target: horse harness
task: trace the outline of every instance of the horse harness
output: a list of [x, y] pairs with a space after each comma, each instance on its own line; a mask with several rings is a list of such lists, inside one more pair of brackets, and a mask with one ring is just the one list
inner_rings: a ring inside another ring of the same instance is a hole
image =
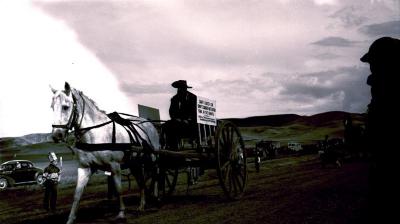
[[[121, 151], [126, 151], [132, 149], [132, 147], [141, 147], [145, 148], [149, 147], [152, 148], [142, 136], [139, 133], [136, 128], [138, 128], [147, 135], [146, 132], [138, 125], [147, 121], [141, 121], [132, 119], [128, 119], [122, 118], [118, 112], [113, 112], [106, 115], [111, 120], [100, 124], [88, 127], [83, 128], [79, 128], [81, 125], [83, 120], [86, 104], [81, 92], [78, 93], [83, 100], [82, 115], [78, 124], [78, 112], [76, 103], [77, 101], [76, 97], [72, 93], [73, 103], [73, 107], [72, 112], [68, 120], [67, 124], [57, 125], [52, 125], [53, 128], [61, 128], [67, 130], [66, 140], [68, 137], [68, 130], [74, 129], [75, 136], [76, 140], [75, 147], [82, 150], [89, 151], [100, 151], [104, 150]], [[111, 123], [112, 123], [113, 127], [112, 138], [112, 143], [103, 143], [99, 144], [83, 143], [80, 142], [80, 137], [88, 131], [94, 129], [102, 127]], [[128, 134], [130, 139], [130, 143], [116, 143], [116, 124], [120, 125], [125, 129]], [[135, 117], [137, 116], [126, 114], [122, 114], [128, 116]]]

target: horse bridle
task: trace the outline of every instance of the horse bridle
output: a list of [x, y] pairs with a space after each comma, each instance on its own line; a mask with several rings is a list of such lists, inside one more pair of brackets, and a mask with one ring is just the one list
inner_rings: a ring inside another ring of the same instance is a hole
[[[72, 129], [73, 125], [78, 118], [77, 106], [76, 102], [77, 102], [74, 96], [75, 95], [72, 95], [73, 101], [73, 107], [72, 112], [68, 120], [67, 124], [55, 125], [53, 123], [52, 127], [55, 128], [59, 128], [66, 129], [67, 131]], [[83, 99], [83, 109], [82, 116], [80, 122], [81, 125], [83, 119], [85, 108], [85, 102]], [[76, 128], [79, 127], [78, 125]]]

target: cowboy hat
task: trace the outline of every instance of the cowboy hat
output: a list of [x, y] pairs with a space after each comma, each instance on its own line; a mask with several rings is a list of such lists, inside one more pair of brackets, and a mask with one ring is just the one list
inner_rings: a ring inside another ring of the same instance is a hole
[[173, 86], [171, 87], [178, 88], [193, 88], [189, 86], [188, 87], [186, 80], [180, 80], [176, 81], [171, 84]]

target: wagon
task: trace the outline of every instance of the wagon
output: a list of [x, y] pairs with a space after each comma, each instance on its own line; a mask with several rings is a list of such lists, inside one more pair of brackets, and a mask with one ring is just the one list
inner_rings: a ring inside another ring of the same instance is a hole
[[125, 219], [125, 207], [121, 194], [121, 168], [125, 165], [134, 174], [140, 190], [140, 201], [139, 210], [144, 210], [146, 202], [146, 193], [160, 200], [164, 197], [172, 194], [177, 183], [178, 175], [180, 169], [189, 167], [190, 174], [195, 166], [204, 169], [216, 168], [220, 184], [226, 196], [231, 199], [238, 199], [243, 195], [247, 181], [247, 172], [246, 153], [243, 140], [239, 131], [233, 123], [226, 121], [217, 121], [215, 114], [215, 102], [197, 96], [197, 103], [193, 109], [197, 112], [197, 128], [194, 135], [196, 139], [190, 147], [183, 143], [176, 146], [161, 144], [165, 147], [160, 147], [160, 137], [169, 132], [157, 133], [156, 121], [151, 121], [131, 115], [119, 113], [106, 114], [98, 108], [95, 102], [78, 90], [73, 88], [66, 82], [63, 90], [56, 90], [52, 88], [53, 95], [51, 107], [53, 111], [52, 137], [55, 142], [66, 141], [69, 133], [73, 128], [76, 142], [74, 147], [68, 146], [76, 155], [78, 163], [77, 171], [78, 175], [74, 198], [68, 220], [68, 224], [75, 222], [80, 199], [93, 171], [99, 169], [110, 173], [114, 184], [119, 204], [119, 212], [116, 219]]
[[[215, 102], [198, 96], [197, 107], [203, 109], [198, 109], [197, 116], [197, 127], [195, 139], [191, 138], [182, 138], [177, 148], [173, 148], [163, 145], [161, 149], [148, 152], [148, 156], [142, 156], [142, 158], [150, 158], [155, 156], [155, 162], [143, 162], [144, 169], [147, 174], [146, 182], [147, 192], [159, 200], [172, 195], [175, 189], [180, 171], [185, 169], [188, 175], [187, 182], [187, 186], [191, 185], [192, 177], [196, 178], [199, 172], [209, 169], [215, 169], [217, 173], [220, 185], [224, 193], [228, 199], [239, 199], [245, 191], [248, 177], [247, 170], [247, 157], [244, 142], [240, 132], [233, 122], [222, 120], [215, 119]], [[135, 148], [133, 145], [132, 150], [138, 153], [144, 153], [141, 147]], [[162, 138], [168, 133], [159, 132]], [[156, 124], [161, 121], [148, 121]], [[121, 115], [130, 116], [127, 113]], [[207, 104], [207, 107], [200, 105]]]

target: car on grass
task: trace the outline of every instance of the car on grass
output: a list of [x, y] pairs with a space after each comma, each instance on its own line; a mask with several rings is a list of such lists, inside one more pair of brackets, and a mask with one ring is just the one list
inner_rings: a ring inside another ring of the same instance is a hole
[[3, 190], [9, 187], [21, 185], [36, 184], [42, 184], [44, 180], [43, 177], [43, 170], [34, 166], [33, 162], [26, 160], [13, 160], [2, 163], [0, 166], [0, 190]]

